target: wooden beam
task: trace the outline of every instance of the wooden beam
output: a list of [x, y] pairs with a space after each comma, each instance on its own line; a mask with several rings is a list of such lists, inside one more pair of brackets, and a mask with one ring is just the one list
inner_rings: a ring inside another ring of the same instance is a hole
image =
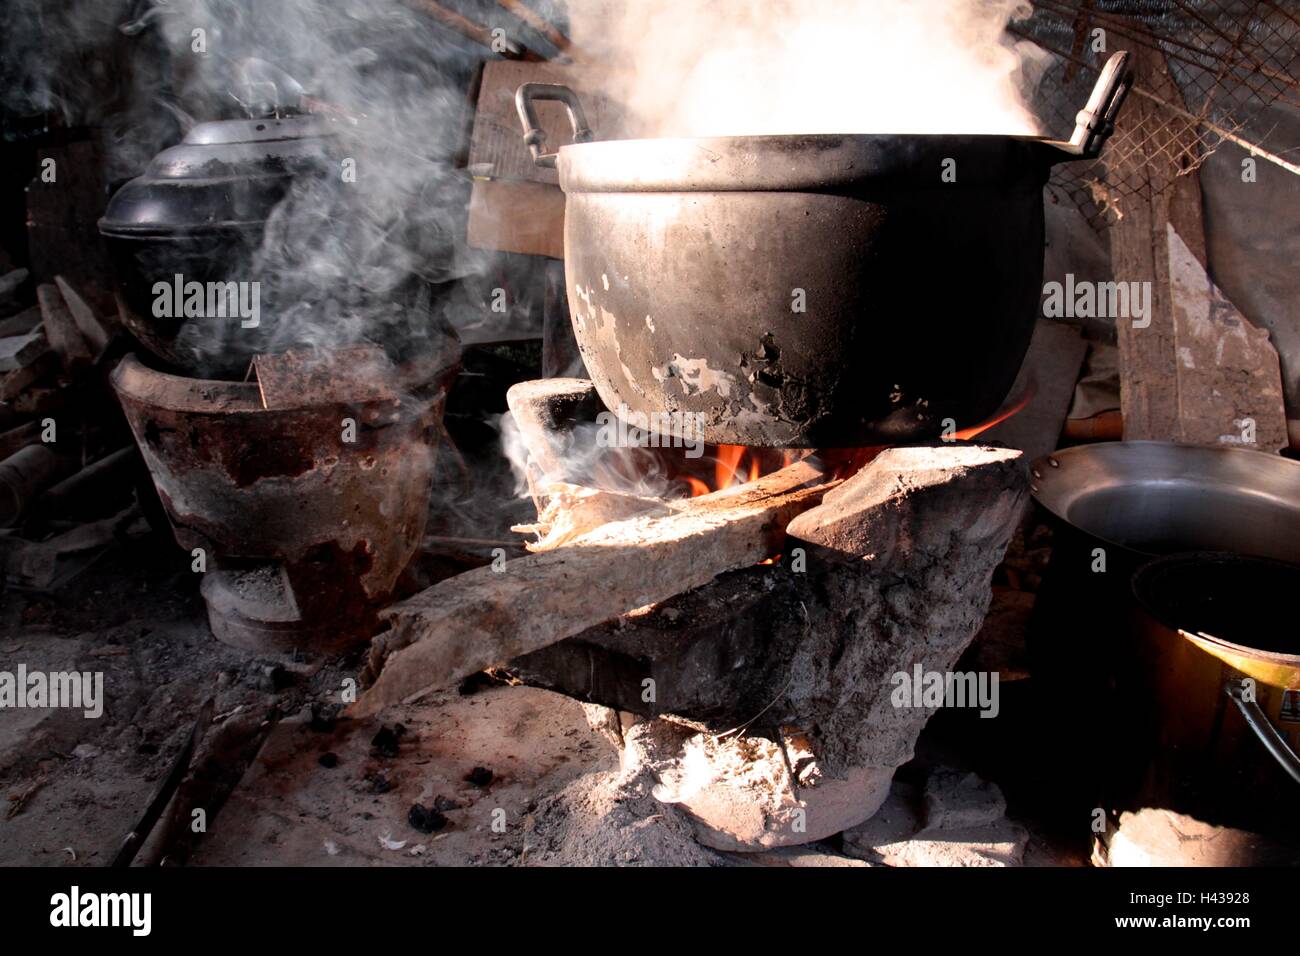
[[435, 21], [491, 51], [512, 59], [535, 61], [540, 61], [542, 57], [503, 33], [495, 37], [493, 29], [475, 22], [433, 0], [406, 0], [408, 5], [427, 14]]
[[1112, 229], [1112, 256], [1116, 281], [1150, 283], [1149, 324], [1139, 325], [1129, 318], [1117, 317], [1124, 438], [1131, 440], [1166, 440], [1207, 445], [1236, 444], [1272, 453], [1289, 445], [1279, 359], [1266, 330], [1254, 327], [1209, 280], [1199, 178], [1195, 168], [1199, 147], [1195, 130], [1163, 104], [1182, 101], [1161, 54], [1153, 49], [1136, 51], [1137, 81], [1157, 93], [1157, 99], [1131, 100], [1121, 120], [1121, 129], [1138, 147], [1124, 156], [1108, 178], [1138, 187], [1122, 204], [1123, 218]]
[[[1131, 318], [1115, 317], [1121, 372], [1121, 405], [1126, 439], [1175, 440], [1178, 433], [1177, 354], [1170, 292], [1167, 229], [1171, 223], [1203, 266], [1206, 261], [1199, 178], [1194, 170], [1180, 176], [1174, 158], [1196, 148], [1194, 132], [1171, 126], [1169, 115], [1147, 98], [1129, 98], [1110, 147], [1117, 150], [1131, 135], [1138, 144], [1111, 167], [1107, 179], [1137, 187], [1122, 203], [1123, 218], [1111, 229], [1113, 271], [1116, 282], [1151, 282], [1149, 324], [1137, 328]], [[1136, 81], [1167, 99], [1182, 101], [1162, 55], [1156, 51], [1141, 47], [1132, 52]]]
[[376, 637], [362, 681], [372, 686], [351, 708], [352, 716], [368, 716], [387, 706], [564, 639], [607, 620], [702, 585], [724, 572], [753, 565], [781, 551], [788, 522], [815, 504], [837, 483], [813, 460], [803, 460], [741, 487], [696, 498], [669, 515], [643, 515], [604, 525], [561, 548], [478, 569], [440, 583], [382, 613], [392, 629]]

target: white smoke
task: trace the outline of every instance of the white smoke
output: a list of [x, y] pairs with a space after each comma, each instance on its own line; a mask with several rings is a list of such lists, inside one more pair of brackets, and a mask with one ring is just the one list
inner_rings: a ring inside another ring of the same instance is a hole
[[571, 0], [573, 39], [584, 56], [622, 69], [612, 92], [623, 102], [639, 136], [706, 136], [815, 133], [968, 133], [1035, 134], [1039, 126], [1022, 99], [1043, 66], [1043, 56], [1027, 43], [1015, 43], [1004, 29], [1009, 20], [1027, 16], [1031, 8], [1022, 0]]

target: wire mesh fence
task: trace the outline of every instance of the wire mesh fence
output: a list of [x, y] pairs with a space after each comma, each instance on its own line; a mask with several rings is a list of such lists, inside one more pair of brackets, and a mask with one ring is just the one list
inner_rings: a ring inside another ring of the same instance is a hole
[[1126, 202], [1170, 188], [1176, 177], [1197, 169], [1212, 153], [1232, 143], [1260, 162], [1269, 162], [1300, 176], [1300, 144], [1276, 122], [1280, 110], [1300, 115], [1300, 5], [1293, 0], [1035, 0], [1032, 16], [1012, 23], [1010, 31], [1050, 53], [1040, 90], [1052, 90], [1035, 104], [1049, 132], [1066, 135], [1108, 55], [1119, 49], [1156, 51], [1164, 58], [1168, 82], [1140, 77], [1130, 96], [1145, 99], [1150, 109], [1126, 108], [1101, 160], [1058, 166], [1048, 186], [1054, 200], [1076, 206], [1096, 229], [1105, 228], [1123, 216]]

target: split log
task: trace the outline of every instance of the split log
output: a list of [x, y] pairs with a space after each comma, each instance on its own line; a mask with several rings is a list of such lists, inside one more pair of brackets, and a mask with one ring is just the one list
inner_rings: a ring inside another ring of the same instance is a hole
[[8, 403], [13, 401], [43, 380], [57, 373], [61, 365], [57, 354], [49, 350], [47, 342], [47, 350], [38, 358], [26, 366], [7, 373], [0, 378], [0, 403]]
[[70, 407], [76, 407], [86, 399], [84, 391], [76, 388], [41, 387], [27, 389], [0, 407], [0, 428], [11, 428], [34, 417], [49, 415]]
[[65, 302], [77, 328], [88, 345], [93, 355], [97, 357], [105, 350], [111, 338], [111, 334], [92, 306], [61, 276], [55, 276], [54, 281]]
[[0, 371], [10, 372], [25, 369], [37, 361], [51, 349], [44, 335], [37, 332], [0, 338]]
[[132, 504], [118, 514], [80, 525], [44, 541], [21, 541], [6, 555], [5, 572], [8, 583], [20, 587], [43, 590], [65, 583], [99, 557], [117, 538], [120, 532], [141, 516], [138, 507]]
[[536, 553], [564, 546], [608, 523], [648, 514], [663, 515], [679, 509], [684, 503], [644, 497], [556, 482], [544, 490], [537, 522], [513, 526], [511, 531], [538, 534], [540, 540], [526, 544], [527, 550]]
[[86, 520], [103, 516], [107, 508], [117, 508], [133, 494], [139, 462], [137, 447], [133, 443], [106, 455], [50, 488], [39, 500], [37, 507], [41, 516]]
[[32, 421], [0, 433], [0, 461], [6, 459], [23, 448], [39, 441], [42, 430], [41, 422]]
[[363, 680], [372, 686], [351, 708], [353, 716], [372, 715], [387, 706], [564, 639], [607, 620], [705, 584], [722, 572], [753, 565], [780, 552], [790, 519], [819, 502], [837, 483], [813, 460], [804, 460], [749, 484], [693, 499], [672, 515], [635, 517], [603, 526], [577, 539], [570, 546], [509, 561], [499, 571], [489, 566], [446, 580], [382, 613], [393, 628], [375, 638]]
[[[512, 661], [507, 668], [515, 678], [619, 711], [624, 771], [648, 770], [653, 794], [689, 814], [701, 842], [719, 849], [750, 850], [815, 841], [861, 823], [884, 801], [895, 768], [912, 758], [918, 737], [935, 710], [934, 701], [898, 700], [899, 675], [950, 674], [985, 619], [992, 575], [1015, 528], [1027, 488], [1017, 451], [958, 443], [888, 449], [789, 523], [783, 562], [736, 570], [703, 587]], [[966, 696], [980, 676], [965, 671], [960, 694], [945, 703], [996, 711], [997, 696]], [[630, 713], [652, 719], [628, 727]], [[990, 693], [997, 675], [987, 674], [982, 685]]]
[[59, 356], [65, 368], [71, 373], [76, 373], [90, 365], [94, 358], [90, 346], [83, 336], [57, 286], [49, 283], [37, 286], [37, 297], [43, 319], [44, 331], [51, 347]]
[[[660, 603], [652, 611], [601, 624], [567, 640], [510, 662], [508, 671], [526, 682], [647, 718], [671, 713], [718, 729], [734, 727], [763, 712], [764, 726], [836, 726], [846, 736], [832, 748], [822, 742], [822, 754], [859, 742], [867, 717], [858, 726], [844, 714], [856, 707], [889, 705], [875, 698], [893, 673], [923, 659], [927, 668], [946, 669], [976, 635], [990, 599], [990, 578], [1010, 538], [1027, 487], [1017, 451], [958, 443], [938, 445], [889, 449], [789, 522], [783, 561], [724, 574], [707, 586]], [[646, 679], [654, 680], [655, 699], [642, 697]], [[792, 562], [795, 547], [805, 549], [800, 564]]]
[[0, 321], [0, 336], [25, 335], [39, 330], [42, 319], [39, 307], [33, 306]]
[[0, 463], [0, 527], [12, 527], [36, 498], [66, 475], [69, 469], [67, 460], [60, 457], [45, 444], [28, 445]]
[[29, 277], [29, 270], [20, 268], [12, 270], [0, 276], [0, 309], [8, 310], [18, 302], [18, 294], [19, 290]]

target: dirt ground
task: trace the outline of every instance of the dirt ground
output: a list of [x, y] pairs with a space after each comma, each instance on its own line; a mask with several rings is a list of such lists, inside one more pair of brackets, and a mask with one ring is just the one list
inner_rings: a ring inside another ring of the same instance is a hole
[[[337, 706], [345, 679], [355, 674], [357, 659], [339, 658], [313, 664], [259, 657], [223, 646], [210, 636], [196, 576], [175, 550], [148, 538], [112, 552], [55, 598], [8, 592], [0, 606], [0, 669], [103, 672], [105, 711], [97, 720], [68, 709], [4, 710], [0, 724], [0, 865], [107, 865], [144, 811], [187, 739], [205, 699], [213, 697], [213, 728], [235, 728], [221, 752], [234, 778], [228, 799], [216, 786], [205, 830], [189, 860], [197, 864], [381, 864], [510, 863], [523, 851], [523, 821], [535, 803], [588, 771], [611, 770], [618, 762], [613, 750], [587, 727], [580, 704], [544, 691], [498, 685], [467, 696], [454, 691], [386, 715], [383, 724], [320, 719]], [[413, 805], [439, 809], [442, 819], [420, 820], [427, 833], [411, 825], [410, 813]], [[247, 769], [238, 758], [241, 745], [258, 753]], [[382, 729], [397, 741], [393, 747], [373, 743]], [[161, 851], [147, 844], [137, 861]]]
[[[211, 637], [189, 557], [154, 535], [122, 543], [54, 597], [9, 591], [0, 598], [0, 669], [102, 671], [105, 709], [97, 720], [69, 710], [0, 710], [0, 865], [107, 866], [141, 817], [187, 741], [208, 698], [213, 714], [184, 787], [135, 859], [136, 864], [369, 866], [374, 865], [861, 865], [830, 844], [750, 855], [721, 854], [699, 846], [680, 811], [653, 801], [648, 783], [620, 774], [617, 751], [588, 725], [579, 702], [536, 688], [477, 681], [386, 712], [380, 722], [336, 719], [343, 689], [360, 667], [361, 653], [315, 662], [261, 657], [224, 646]], [[1025, 863], [1072, 864], [1080, 857], [1035, 834], [1025, 853]], [[944, 748], [952, 733], [926, 731], [917, 763], [963, 760]]]

